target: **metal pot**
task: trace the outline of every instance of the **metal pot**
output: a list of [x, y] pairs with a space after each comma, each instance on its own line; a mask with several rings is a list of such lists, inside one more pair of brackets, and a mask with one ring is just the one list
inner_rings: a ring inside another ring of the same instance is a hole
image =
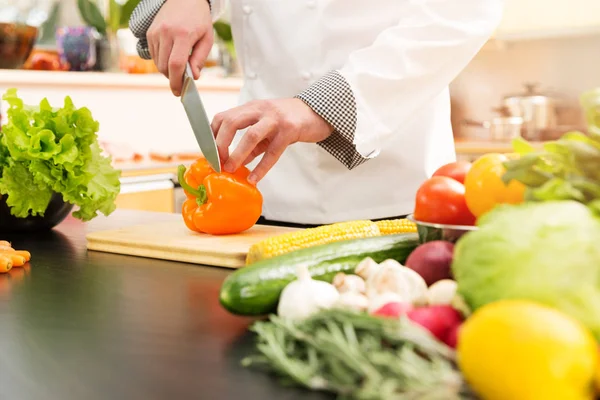
[[464, 124], [468, 126], [473, 126], [482, 128], [488, 131], [486, 136], [490, 139], [496, 141], [510, 141], [515, 138], [521, 136], [523, 122], [523, 118], [516, 116], [509, 116], [508, 111], [504, 106], [493, 110], [501, 115], [495, 117], [488, 121], [477, 121], [468, 119], [463, 121]]
[[522, 134], [525, 139], [530, 140], [542, 140], [544, 132], [556, 129], [559, 124], [558, 119], [558, 115], [559, 109], [563, 106], [564, 100], [558, 96], [539, 92], [536, 84], [525, 84], [525, 92], [518, 94], [505, 96], [503, 100], [503, 104], [506, 108], [510, 116], [523, 118], [523, 125]]

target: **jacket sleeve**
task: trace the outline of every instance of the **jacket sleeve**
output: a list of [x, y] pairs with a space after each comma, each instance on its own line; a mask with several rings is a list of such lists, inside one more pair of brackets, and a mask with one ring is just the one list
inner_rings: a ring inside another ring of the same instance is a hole
[[471, 60], [491, 36], [501, 19], [504, 0], [462, 0], [459, 7], [456, 2], [445, 0], [409, 1], [398, 24], [381, 32], [371, 46], [352, 52], [344, 65], [322, 77], [297, 96], [334, 127], [334, 133], [319, 145], [351, 169], [378, 155], [388, 138], [395, 132], [421, 107], [441, 93]]
[[[137, 51], [140, 56], [145, 59], [151, 59], [151, 58], [148, 48], [146, 34], [155, 17], [166, 1], [167, 0], [141, 0], [132, 13], [129, 23], [129, 28], [138, 40], [137, 47]], [[223, 13], [226, 7], [228, 0], [207, 0], [209, 3], [213, 20], [216, 21]]]

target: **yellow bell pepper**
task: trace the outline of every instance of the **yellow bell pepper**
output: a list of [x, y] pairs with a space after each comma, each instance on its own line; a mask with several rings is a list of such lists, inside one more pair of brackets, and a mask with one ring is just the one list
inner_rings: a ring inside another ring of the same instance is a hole
[[465, 200], [470, 211], [477, 217], [479, 217], [492, 209], [499, 204], [518, 204], [523, 202], [526, 188], [523, 184], [517, 181], [513, 180], [507, 185], [503, 182], [502, 177], [506, 171], [503, 163], [516, 156], [513, 154], [507, 155], [495, 153], [491, 153], [482, 156], [475, 161], [465, 178]]

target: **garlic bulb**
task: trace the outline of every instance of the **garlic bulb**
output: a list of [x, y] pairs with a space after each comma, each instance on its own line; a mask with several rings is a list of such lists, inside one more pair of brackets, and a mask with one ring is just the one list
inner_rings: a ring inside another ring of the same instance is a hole
[[445, 279], [438, 281], [429, 287], [427, 294], [428, 304], [433, 305], [451, 305], [455, 297], [457, 289], [457, 284], [454, 280], [448, 279]]
[[366, 311], [369, 305], [369, 300], [364, 294], [353, 291], [346, 291], [348, 292], [341, 293], [335, 305], [336, 307], [358, 311]]
[[277, 312], [279, 316], [295, 320], [300, 320], [306, 318], [322, 309], [328, 309], [333, 307], [339, 297], [339, 293], [333, 285], [326, 282], [312, 279], [308, 270], [304, 265], [297, 266], [297, 280], [290, 282], [282, 291], [279, 301]]
[[347, 275], [341, 272], [334, 277], [333, 284], [337, 289], [341, 293], [349, 292], [364, 293], [365, 291], [365, 282], [360, 276], [354, 275]]
[[414, 304], [422, 304], [426, 303], [427, 286], [422, 277], [414, 271], [402, 265], [398, 262], [392, 259], [388, 259], [378, 265], [377, 264], [365, 263], [360, 272], [366, 276], [366, 294], [370, 299], [386, 292], [392, 292], [401, 295], [404, 301]]

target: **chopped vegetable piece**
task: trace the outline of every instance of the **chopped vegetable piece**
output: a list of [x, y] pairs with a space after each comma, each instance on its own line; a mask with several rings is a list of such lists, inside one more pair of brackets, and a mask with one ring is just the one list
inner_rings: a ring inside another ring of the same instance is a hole
[[11, 259], [0, 254], [0, 273], [6, 273], [11, 270], [12, 266], [12, 262]]
[[5, 251], [1, 251], [0, 254], [3, 257], [10, 259], [13, 267], [21, 267], [27, 262], [26, 258], [20, 255], [16, 254], [16, 252]]
[[285, 254], [295, 250], [347, 240], [370, 237], [380, 236], [380, 232], [378, 227], [374, 222], [366, 220], [353, 221], [336, 223], [282, 234], [270, 237], [253, 245], [249, 250], [246, 260], [247, 265], [266, 259]]

